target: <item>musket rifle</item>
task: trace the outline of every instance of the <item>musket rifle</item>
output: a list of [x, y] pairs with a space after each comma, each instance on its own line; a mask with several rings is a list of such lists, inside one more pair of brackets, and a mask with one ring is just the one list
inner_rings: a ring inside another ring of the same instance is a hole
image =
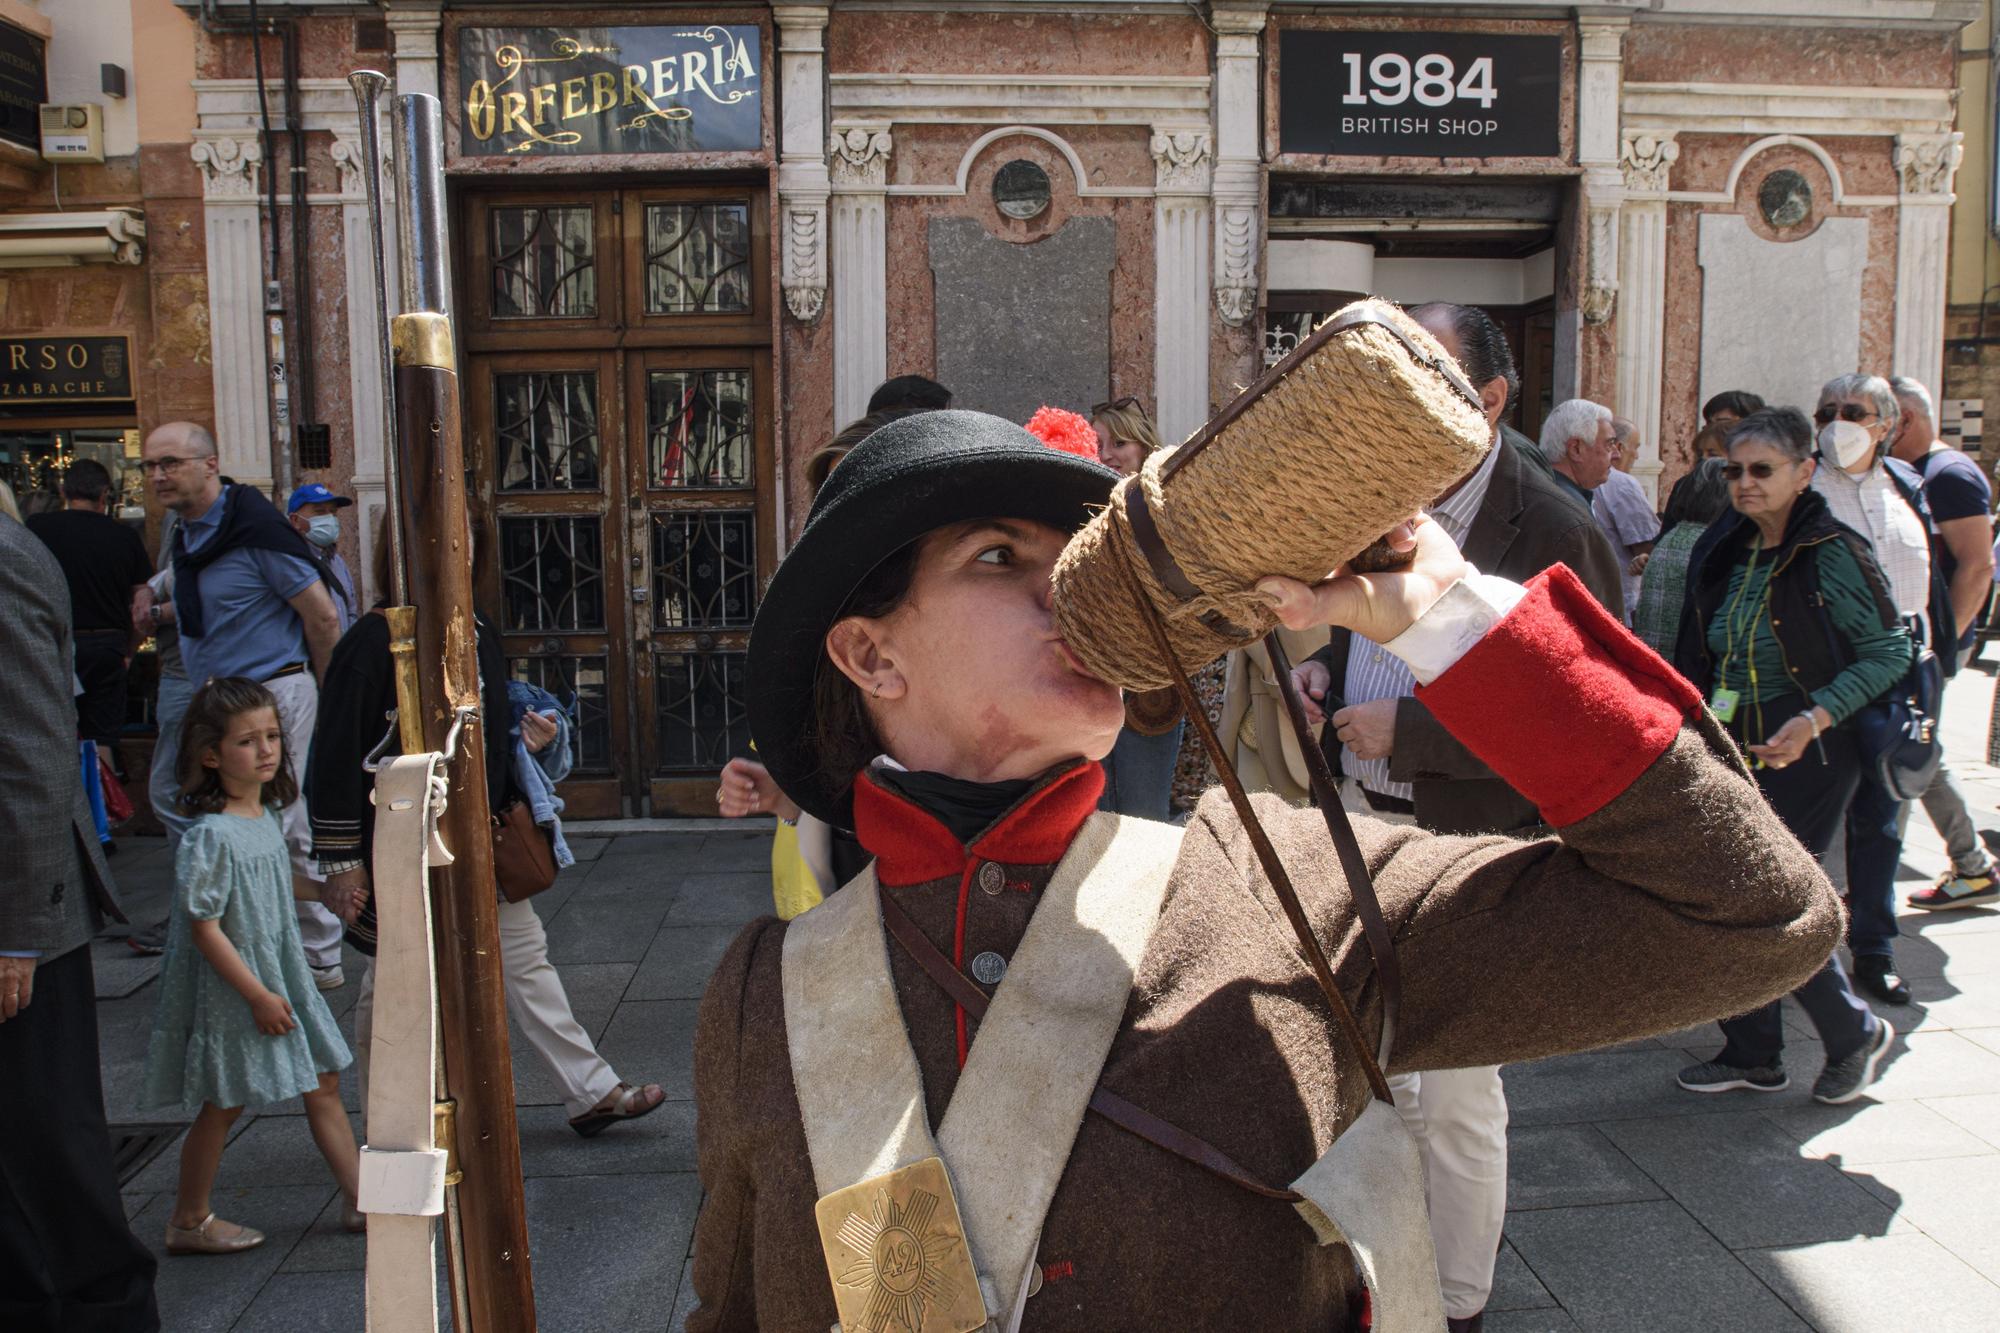
[[[384, 415], [393, 427], [387, 472], [393, 601], [387, 610], [397, 693], [394, 726], [402, 756], [381, 768], [377, 788], [376, 884], [382, 943], [381, 984], [394, 954], [407, 1007], [393, 1014], [378, 1001], [368, 1128], [377, 1186], [364, 1173], [364, 1203], [398, 1201], [370, 1222], [369, 1316], [376, 1333], [435, 1328], [431, 1274], [429, 1214], [443, 1213], [454, 1327], [462, 1333], [530, 1333], [536, 1325], [497, 926], [484, 730], [507, 720], [481, 717], [468, 517], [446, 244], [442, 116], [437, 98], [413, 93], [396, 98], [393, 113], [402, 311], [387, 322]], [[360, 107], [378, 286], [383, 288], [379, 156], [372, 147], [376, 102], [386, 81], [362, 71], [352, 79]], [[421, 986], [425, 875], [430, 885], [435, 1010]], [[418, 1198], [422, 1163], [437, 1173], [443, 1187]], [[404, 884], [402, 900], [385, 902], [384, 891]], [[400, 1077], [393, 1091], [381, 1081], [392, 1066]], [[433, 1031], [440, 1059], [429, 1064]], [[385, 843], [385, 820], [399, 836]]]

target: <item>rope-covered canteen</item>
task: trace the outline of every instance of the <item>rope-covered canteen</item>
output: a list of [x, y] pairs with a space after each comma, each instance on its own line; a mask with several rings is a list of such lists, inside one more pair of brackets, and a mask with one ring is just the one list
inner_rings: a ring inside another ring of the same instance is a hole
[[1180, 662], [1191, 670], [1259, 637], [1277, 623], [1254, 584], [1267, 575], [1285, 575], [1313, 584], [1356, 556], [1479, 464], [1492, 438], [1475, 391], [1437, 341], [1399, 307], [1370, 299], [1348, 306], [1324, 323], [1186, 443], [1151, 456], [1140, 473], [1120, 484], [1109, 506], [1071, 540], [1056, 568], [1056, 623], [1086, 669], [1132, 691], [1163, 688], [1171, 682], [1119, 573], [1123, 560], [1105, 559], [1113, 547], [1132, 563], [1148, 599], [1163, 619]]

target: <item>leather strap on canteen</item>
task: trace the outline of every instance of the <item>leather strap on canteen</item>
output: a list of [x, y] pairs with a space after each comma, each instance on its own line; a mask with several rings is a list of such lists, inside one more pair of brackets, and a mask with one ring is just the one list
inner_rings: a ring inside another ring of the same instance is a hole
[[1265, 640], [1278, 686], [1308, 769], [1309, 783], [1353, 892], [1357, 913], [1374, 959], [1383, 994], [1383, 1019], [1377, 1062], [1386, 1067], [1393, 1049], [1402, 992], [1399, 963], [1392, 939], [1382, 915], [1370, 875], [1322, 748], [1315, 742], [1291, 676], [1291, 666], [1279, 636], [1274, 630]]
[[[1165, 627], [1122, 549], [1113, 545], [1120, 553], [1119, 568], [1143, 620], [1186, 705], [1188, 715], [1216, 767], [1218, 775], [1337, 1021], [1361, 1064], [1375, 1098], [1393, 1104], [1393, 1097], [1382, 1067], [1344, 996], [1335, 983], [1330, 965], [1284, 867], [1252, 807], [1235, 768], [1194, 693], [1185, 669], [1171, 646]], [[1365, 923], [1368, 913], [1380, 920], [1380, 911], [1367, 870], [1351, 828], [1344, 819], [1338, 825], [1328, 821], [1356, 907], [1374, 951], [1374, 937]], [[1389, 997], [1384, 979], [1385, 1032], [1388, 1026]], [[1301, 747], [1309, 751], [1317, 750], [1307, 735]], [[1345, 844], [1352, 844], [1352, 864], [1360, 872], [1351, 869]], [[1274, 666], [1284, 657], [1280, 647]], [[1383, 975], [1377, 955], [1378, 977]], [[1388, 939], [1385, 925], [1381, 937]]]
[[[1296, 1204], [1303, 1196], [1292, 1190], [1267, 1185], [1213, 1146], [1099, 1086], [1094, 1089], [1087, 1108], [1123, 1129], [1260, 1196]], [[885, 890], [878, 899], [884, 927], [911, 958], [975, 1020], [983, 1019], [991, 998], [944, 955]]]
[[[1188, 578], [1170, 552], [1160, 532], [1141, 478], [1136, 475], [1123, 485], [1125, 513], [1129, 530], [1161, 586], [1184, 605], [1201, 596], [1199, 588]], [[1255, 633], [1230, 621], [1217, 610], [1212, 609], [1199, 616], [1201, 623], [1219, 635], [1245, 641]]]

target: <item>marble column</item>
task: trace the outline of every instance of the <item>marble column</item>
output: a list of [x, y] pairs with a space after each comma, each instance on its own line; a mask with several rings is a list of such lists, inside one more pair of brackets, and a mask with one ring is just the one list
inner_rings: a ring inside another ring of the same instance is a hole
[[[373, 551], [380, 534], [387, 503], [385, 456], [390, 443], [385, 437], [380, 349], [385, 332], [373, 269], [371, 227], [363, 176], [364, 156], [359, 135], [340, 132], [333, 140], [330, 153], [339, 170], [353, 446], [353, 490], [358, 516], [359, 567], [354, 571], [366, 605], [382, 590], [373, 587]], [[390, 166], [390, 148], [386, 122], [380, 138], [385, 270], [394, 284], [397, 261], [397, 238], [393, 218], [394, 181]]]
[[1254, 317], [1259, 290], [1258, 259], [1262, 249], [1262, 213], [1264, 178], [1261, 156], [1260, 47], [1268, 10], [1265, 3], [1224, 3], [1220, 0], [1211, 7], [1215, 35], [1213, 208], [1215, 233], [1213, 281], [1217, 313], [1228, 326], [1243, 326]]
[[1207, 130], [1158, 130], [1150, 138], [1156, 169], [1155, 226], [1155, 416], [1162, 441], [1170, 446], [1183, 440], [1207, 420], [1209, 372], [1208, 295], [1210, 177], [1213, 144]]
[[384, 0], [387, 24], [392, 35], [394, 54], [394, 92], [398, 94], [424, 93], [434, 96], [441, 96], [440, 52], [441, 6], [434, 0]]
[[269, 492], [273, 474], [272, 424], [264, 307], [259, 187], [262, 149], [255, 132], [198, 130], [190, 153], [203, 179], [204, 212], [215, 435], [222, 473]]
[[886, 288], [886, 191], [888, 159], [894, 145], [887, 125], [836, 124], [830, 139], [830, 240], [834, 318], [834, 419], [837, 429], [864, 415], [868, 398], [887, 375]]
[[1659, 440], [1664, 363], [1665, 286], [1667, 257], [1667, 194], [1671, 169], [1680, 152], [1672, 131], [1628, 130], [1623, 134], [1620, 153], [1624, 192], [1618, 261], [1618, 294], [1616, 410], [1639, 426], [1643, 447], [1631, 470], [1655, 499], [1662, 466]]
[[824, 36], [829, 6], [778, 6], [772, 10], [779, 37], [782, 117], [778, 177], [780, 226], [782, 231], [781, 286], [788, 311], [798, 322], [813, 323], [821, 316], [826, 296], [826, 256], [830, 179], [826, 162], [826, 133]]
[[1963, 156], [1962, 133], [1897, 135], [1894, 157], [1899, 177], [1898, 240], [1893, 353], [1894, 373], [1919, 380], [1939, 399], [1941, 390], [1953, 178]]

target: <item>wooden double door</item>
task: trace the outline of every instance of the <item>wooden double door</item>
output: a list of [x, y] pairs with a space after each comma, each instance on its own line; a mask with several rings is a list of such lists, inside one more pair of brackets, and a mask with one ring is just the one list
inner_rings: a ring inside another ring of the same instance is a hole
[[759, 591], [777, 557], [767, 200], [761, 187], [731, 186], [474, 195], [462, 200], [460, 253], [468, 467], [482, 537], [476, 574], [481, 609], [501, 631], [510, 674], [548, 689], [574, 717], [576, 769], [562, 789], [571, 818], [714, 813], [715, 776], [728, 758], [748, 752], [743, 659]]

